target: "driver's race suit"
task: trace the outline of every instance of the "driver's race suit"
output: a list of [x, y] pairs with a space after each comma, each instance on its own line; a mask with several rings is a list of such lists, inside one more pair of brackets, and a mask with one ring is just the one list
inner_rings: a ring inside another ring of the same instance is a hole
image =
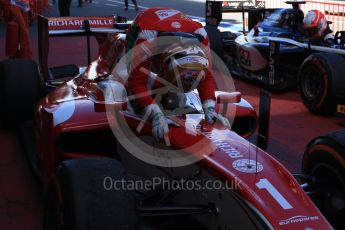
[[[128, 61], [133, 66], [129, 68], [129, 77], [127, 82], [128, 86], [129, 94], [134, 95], [146, 95], [135, 97], [135, 105], [142, 109], [151, 104], [154, 103], [154, 98], [146, 92], [156, 88], [165, 87], [160, 82], [156, 81], [149, 85], [149, 75], [141, 68], [149, 69], [152, 61], [150, 58], [143, 60], [147, 57], [137, 57], [134, 47], [139, 47], [143, 45], [145, 41], [151, 40], [157, 37], [158, 32], [182, 32], [201, 35], [203, 37], [201, 42], [209, 60], [210, 67], [206, 74], [205, 78], [201, 81], [198, 87], [197, 87], [201, 101], [210, 100], [215, 100], [215, 83], [211, 70], [211, 62], [208, 37], [206, 32], [201, 24], [193, 20], [184, 14], [177, 10], [168, 8], [157, 8], [148, 9], [138, 14], [128, 31], [126, 39], [126, 46], [127, 52], [133, 49], [131, 56]], [[140, 59], [139, 64], [134, 66], [135, 59]]]

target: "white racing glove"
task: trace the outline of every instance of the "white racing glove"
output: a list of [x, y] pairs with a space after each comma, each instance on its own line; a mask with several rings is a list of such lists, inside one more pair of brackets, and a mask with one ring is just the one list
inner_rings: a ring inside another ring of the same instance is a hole
[[216, 102], [213, 100], [207, 100], [203, 102], [203, 109], [205, 114], [205, 118], [208, 123], [212, 124], [216, 121], [218, 120], [222, 125], [230, 128], [230, 124], [227, 118], [223, 117], [220, 113], [219, 115], [215, 110], [215, 108]]
[[170, 125], [175, 127], [179, 127], [179, 125], [175, 122], [170, 119], [165, 117], [163, 113], [157, 104], [151, 104], [145, 108], [145, 114], [150, 114], [150, 116], [152, 120], [152, 133], [155, 139], [158, 141], [163, 139], [165, 134], [166, 134], [170, 131], [169, 130], [168, 126]]

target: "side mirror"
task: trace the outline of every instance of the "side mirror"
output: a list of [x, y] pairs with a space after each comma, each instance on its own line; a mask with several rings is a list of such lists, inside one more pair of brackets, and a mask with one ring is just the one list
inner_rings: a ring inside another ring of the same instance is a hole
[[224, 115], [226, 114], [228, 108], [228, 104], [231, 103], [239, 103], [241, 100], [241, 93], [239, 92], [225, 92], [217, 91], [216, 94], [216, 99], [218, 104], [223, 104], [223, 108], [221, 114]]
[[226, 92], [218, 92], [220, 91], [216, 92], [216, 97], [217, 103], [223, 104], [232, 103], [237, 103], [241, 101], [241, 93], [239, 92], [230, 92], [232, 93]]

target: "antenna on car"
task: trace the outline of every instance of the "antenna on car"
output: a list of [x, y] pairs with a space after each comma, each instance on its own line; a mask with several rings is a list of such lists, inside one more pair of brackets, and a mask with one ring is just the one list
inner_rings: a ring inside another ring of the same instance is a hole
[[[258, 166], [258, 148], [260, 148], [265, 151], [267, 151], [267, 147], [269, 138], [269, 131], [270, 117], [271, 97], [269, 93], [267, 91], [261, 90], [260, 92], [259, 113], [258, 129], [257, 144], [255, 150], [255, 171], [257, 174]], [[250, 152], [250, 147], [249, 150]]]

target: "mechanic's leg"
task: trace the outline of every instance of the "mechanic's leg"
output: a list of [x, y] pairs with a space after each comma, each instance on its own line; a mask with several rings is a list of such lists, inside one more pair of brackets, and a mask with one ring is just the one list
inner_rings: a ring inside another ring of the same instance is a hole
[[70, 1], [68, 0], [59, 0], [58, 4], [60, 15], [61, 16], [70, 16]]
[[[138, 6], [136, 0], [132, 0], [132, 1], [135, 6], [135, 10], [138, 11]], [[126, 1], [127, 1], [128, 0], [126, 0]]]
[[19, 31], [20, 51], [20, 57], [23, 58], [32, 59], [32, 52], [30, 44], [30, 37], [28, 25], [28, 13], [24, 11], [23, 11], [18, 7], [11, 7], [12, 15], [13, 15], [18, 23], [19, 27]]

